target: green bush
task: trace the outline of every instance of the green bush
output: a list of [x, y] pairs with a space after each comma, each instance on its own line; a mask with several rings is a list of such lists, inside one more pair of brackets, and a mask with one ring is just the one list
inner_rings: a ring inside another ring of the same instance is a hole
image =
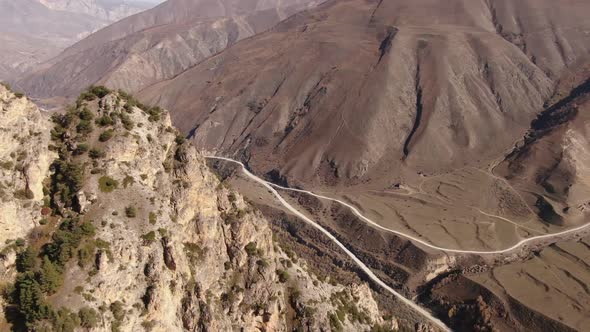
[[90, 134], [93, 130], [94, 129], [92, 124], [90, 121], [86, 120], [81, 120], [76, 127], [76, 131], [80, 134], [82, 135], [86, 135]]
[[74, 332], [80, 325], [80, 319], [78, 315], [74, 313], [72, 313], [69, 309], [65, 308], [61, 308], [56, 312], [51, 315], [51, 322], [53, 327], [52, 331], [69, 332]]
[[162, 109], [159, 107], [158, 106], [150, 108], [145, 112], [149, 114], [148, 120], [151, 122], [156, 122], [160, 120], [161, 119]]
[[128, 218], [135, 218], [137, 214], [137, 209], [133, 206], [129, 206], [125, 209], [125, 213]]
[[150, 212], [149, 215], [149, 223], [153, 225], [156, 224], [157, 220], [157, 216], [154, 212]]
[[85, 328], [89, 329], [94, 328], [97, 326], [99, 319], [98, 313], [94, 309], [86, 307], [83, 308], [78, 311], [78, 315], [80, 319], [80, 325]]
[[123, 125], [126, 130], [132, 130], [134, 126], [134, 124], [133, 122], [128, 115], [124, 114], [121, 114], [120, 117]]
[[152, 244], [156, 239], [156, 234], [154, 231], [150, 231], [150, 232], [141, 236], [142, 241], [143, 239], [143, 244], [147, 246]]
[[245, 250], [246, 252], [249, 256], [253, 256], [256, 255], [257, 251], [257, 246], [255, 242], [250, 242], [245, 246]]
[[89, 147], [88, 144], [82, 143], [80, 145], [79, 143], [74, 153], [76, 155], [81, 155], [89, 151]]
[[102, 127], [111, 126], [115, 124], [115, 123], [112, 117], [108, 115], [105, 114], [95, 120], [95, 122], [98, 126]]
[[180, 134], [176, 136], [175, 140], [176, 144], [181, 145], [186, 142], [186, 138], [182, 135]]
[[99, 98], [103, 98], [108, 95], [112, 91], [107, 88], [103, 86], [90, 86], [87, 91], [87, 92], [92, 94]]
[[88, 108], [84, 107], [78, 114], [78, 117], [83, 121], [89, 121], [93, 119], [94, 118], [94, 114]]
[[122, 302], [118, 301], [114, 302], [110, 305], [110, 310], [112, 313], [114, 318], [119, 321], [123, 320], [125, 317], [125, 310]]
[[110, 140], [114, 135], [114, 130], [110, 129], [109, 129], [100, 134], [99, 139], [100, 142], [106, 142]]
[[283, 283], [287, 282], [289, 278], [289, 276], [288, 272], [284, 270], [278, 269], [276, 272], [280, 282]]
[[114, 179], [107, 176], [103, 176], [98, 180], [99, 182], [99, 188], [101, 192], [108, 193], [113, 192], [118, 186], [118, 181], [114, 180]]
[[105, 157], [106, 155], [106, 154], [103, 150], [96, 148], [94, 148], [89, 151], [89, 157], [93, 159], [100, 159]]

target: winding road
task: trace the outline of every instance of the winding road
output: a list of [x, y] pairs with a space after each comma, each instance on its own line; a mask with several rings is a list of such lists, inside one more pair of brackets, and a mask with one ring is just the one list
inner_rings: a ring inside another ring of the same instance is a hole
[[411, 300], [406, 298], [389, 286], [375, 275], [372, 270], [359, 259], [333, 235], [321, 226], [300, 212], [283, 198], [274, 187], [278, 187], [282, 189], [287, 189], [268, 182], [260, 178], [248, 171], [244, 164], [238, 161], [229, 158], [210, 156], [205, 156], [207, 159], [222, 160], [240, 165], [242, 170], [246, 176], [262, 185], [270, 191], [279, 201], [283, 206], [295, 215], [323, 233], [344, 251], [363, 271], [370, 279], [396, 297], [402, 302], [410, 307], [444, 331], [452, 331], [444, 323], [435, 317], [429, 312]]
[[334, 236], [321, 226], [300, 212], [286, 201], [277, 191], [275, 188], [287, 191], [297, 192], [307, 194], [320, 199], [336, 202], [350, 209], [357, 217], [376, 228], [387, 232], [392, 233], [428, 248], [443, 251], [449, 253], [484, 255], [504, 254], [517, 249], [531, 242], [550, 239], [573, 234], [580, 231], [590, 228], [590, 223], [585, 224], [575, 228], [555, 233], [535, 236], [522, 240], [510, 247], [505, 249], [488, 251], [466, 250], [442, 247], [432, 244], [408, 234], [390, 229], [382, 226], [365, 216], [355, 207], [343, 201], [333, 198], [321, 195], [305, 190], [285, 187], [263, 180], [250, 172], [243, 163], [229, 158], [214, 156], [205, 156], [205, 158], [230, 162], [239, 165], [246, 176], [267, 188], [279, 201], [282, 205], [294, 214], [322, 232], [327, 236], [343, 250], [372, 280], [394, 295], [403, 302], [421, 314], [430, 321], [446, 331], [451, 331], [444, 323], [433, 316], [427, 311], [412, 301], [406, 298], [388, 286], [381, 280], [361, 261], [350, 251]]

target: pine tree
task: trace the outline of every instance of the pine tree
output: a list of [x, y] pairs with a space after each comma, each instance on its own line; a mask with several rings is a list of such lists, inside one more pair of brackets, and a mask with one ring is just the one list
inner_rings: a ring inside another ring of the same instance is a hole
[[62, 275], [56, 265], [51, 262], [47, 256], [44, 256], [40, 274], [39, 279], [42, 290], [48, 294], [52, 294], [56, 292], [58, 288], [62, 285], [63, 281]]
[[36, 260], [37, 252], [29, 245], [24, 251], [18, 254], [16, 262], [16, 266], [18, 271], [22, 273], [27, 272], [34, 270], [36, 264]]

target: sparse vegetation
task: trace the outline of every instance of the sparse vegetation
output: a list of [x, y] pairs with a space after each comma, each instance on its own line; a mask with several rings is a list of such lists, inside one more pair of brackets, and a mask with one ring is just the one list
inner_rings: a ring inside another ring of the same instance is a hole
[[255, 256], [257, 253], [257, 246], [255, 242], [251, 242], [247, 244], [244, 249], [245, 249], [246, 253], [250, 256]]
[[103, 150], [96, 148], [94, 148], [89, 151], [89, 157], [93, 159], [100, 159], [105, 157], [106, 155], [106, 154]]
[[289, 280], [289, 276], [288, 272], [284, 270], [279, 269], [275, 271], [278, 277], [280, 282], [283, 283], [287, 282]]
[[134, 178], [130, 176], [126, 176], [123, 181], [123, 187], [126, 188], [130, 185], [134, 184], [135, 182]]
[[114, 180], [114, 179], [107, 176], [103, 176], [98, 180], [99, 182], [99, 188], [101, 192], [108, 193], [113, 192], [118, 186], [118, 181]]
[[151, 245], [152, 243], [156, 241], [156, 234], [154, 231], [150, 231], [150, 232], [141, 236], [142, 241], [143, 239], [143, 244], [147, 246]]
[[154, 212], [150, 212], [149, 215], [149, 223], [153, 225], [155, 225], [157, 221], [157, 216]]
[[90, 329], [96, 327], [98, 323], [99, 319], [98, 313], [94, 309], [86, 307], [83, 307], [78, 313], [78, 315], [80, 319], [80, 325], [85, 328]]
[[101, 133], [99, 137], [99, 141], [102, 142], [106, 142], [110, 140], [114, 135], [114, 131], [112, 128]]
[[137, 209], [133, 206], [129, 206], [125, 209], [125, 213], [128, 218], [135, 218], [137, 214]]

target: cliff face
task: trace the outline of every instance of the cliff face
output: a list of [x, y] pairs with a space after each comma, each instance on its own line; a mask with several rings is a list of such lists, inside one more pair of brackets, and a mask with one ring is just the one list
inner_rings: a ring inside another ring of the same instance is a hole
[[[138, 105], [131, 97], [97, 89], [83, 95], [66, 114], [54, 116], [53, 140], [49, 142], [48, 127], [44, 126], [38, 144], [24, 143], [46, 151], [48, 145], [60, 155], [51, 166], [52, 173], [45, 184], [46, 202], [52, 211], [27, 239], [27, 245], [8, 250], [19, 255], [15, 265], [4, 258], [3, 280], [7, 282], [17, 275], [14, 288], [3, 287], [12, 323], [25, 321], [35, 328], [72, 324], [98, 331], [165, 331], [229, 331], [237, 328], [249, 331], [286, 331], [296, 327], [306, 330], [368, 330], [373, 326], [396, 327], [395, 320], [384, 321], [367, 285], [342, 286], [321, 281], [308, 271], [306, 263], [291, 252], [285, 253], [274, 240], [267, 221], [235, 192], [223, 186], [205, 164], [203, 158], [172, 128], [168, 114], [159, 109]], [[42, 185], [30, 183], [34, 200], [43, 198]], [[49, 165], [47, 156], [34, 179], [43, 179]], [[3, 91], [2, 98], [14, 103], [25, 103]], [[31, 218], [21, 218], [13, 223], [32, 224]], [[14, 236], [25, 237], [27, 228], [23, 228]]]
[[0, 212], [0, 251], [11, 244], [11, 240], [23, 237], [41, 220], [41, 208], [43, 196], [43, 182], [48, 174], [49, 165], [54, 156], [49, 150], [47, 143], [49, 139], [51, 124], [48, 118], [41, 113], [34, 104], [22, 96], [17, 97], [6, 87], [0, 84]]

